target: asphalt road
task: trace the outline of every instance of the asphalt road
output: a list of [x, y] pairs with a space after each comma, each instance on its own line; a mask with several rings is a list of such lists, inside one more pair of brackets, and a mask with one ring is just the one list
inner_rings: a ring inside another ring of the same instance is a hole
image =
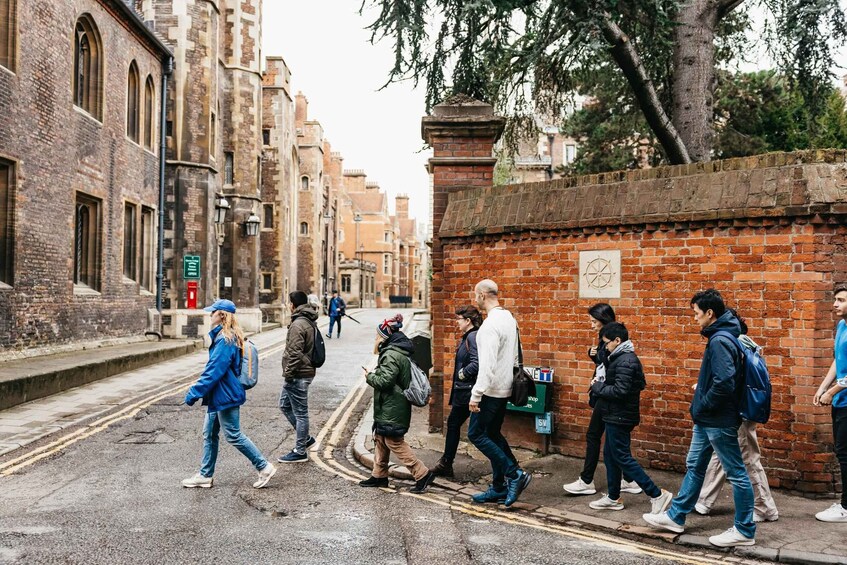
[[[213, 489], [182, 489], [180, 481], [197, 471], [202, 448], [203, 408], [180, 406], [181, 395], [151, 405], [136, 417], [76, 443], [60, 453], [0, 480], [0, 561], [28, 563], [367, 563], [371, 564], [414, 563], [584, 563], [643, 564], [688, 562], [635, 553], [627, 544], [606, 544], [466, 513], [432, 501], [377, 489], [363, 489], [311, 462], [283, 465], [266, 490], [251, 489], [256, 474], [245, 458], [222, 440]], [[328, 340], [328, 361], [315, 380], [310, 393], [311, 433], [315, 436], [361, 376], [360, 366], [371, 360], [375, 325], [388, 311], [366, 311], [356, 315], [364, 325], [345, 320], [342, 340]], [[270, 460], [286, 453], [293, 445], [294, 433], [277, 408], [281, 354], [277, 353], [260, 363], [260, 384], [248, 394], [248, 404], [242, 408], [242, 428]], [[340, 448], [336, 458], [348, 466]]]

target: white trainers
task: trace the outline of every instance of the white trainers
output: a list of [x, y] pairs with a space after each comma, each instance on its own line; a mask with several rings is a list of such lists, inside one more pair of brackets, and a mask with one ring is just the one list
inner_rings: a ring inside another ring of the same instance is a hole
[[663, 512], [659, 514], [654, 514], [650, 513], [642, 515], [643, 520], [655, 528], [667, 530], [676, 533], [683, 533], [685, 528], [681, 525], [678, 524], [669, 518], [667, 512]]
[[590, 502], [589, 505], [592, 509], [599, 510], [615, 510], [615, 511], [624, 509], [624, 504], [619, 500], [612, 500], [607, 494], [598, 500]]
[[817, 520], [825, 522], [847, 522], [847, 510], [840, 503], [835, 503], [827, 510], [817, 513], [815, 516]]
[[269, 462], [265, 468], [258, 472], [258, 480], [253, 483], [253, 488], [259, 489], [265, 486], [275, 474], [277, 471], [276, 467], [271, 463]]
[[773, 522], [778, 521], [778, 515], [770, 516], [764, 516], [758, 513], [754, 513], [753, 523]]
[[697, 504], [696, 502], [694, 509], [697, 514], [704, 516], [709, 515], [711, 509], [708, 507], [698, 502]]
[[213, 485], [213, 477], [205, 477], [198, 472], [193, 476], [182, 481], [182, 486], [186, 488], [211, 488]]
[[596, 489], [593, 481], [590, 483], [585, 483], [580, 477], [577, 481], [563, 485], [563, 489], [570, 494], [579, 495], [590, 495], [596, 493]]
[[710, 543], [718, 547], [751, 546], [755, 544], [755, 539], [743, 536], [735, 527], [732, 527], [721, 534], [709, 538]]
[[634, 481], [628, 481], [622, 480], [621, 483], [620, 492], [625, 493], [635, 494], [639, 494], [642, 492], [642, 488]]
[[673, 499], [673, 494], [666, 490], [662, 489], [659, 496], [651, 499], [651, 514], [661, 514], [665, 512], [670, 505]]

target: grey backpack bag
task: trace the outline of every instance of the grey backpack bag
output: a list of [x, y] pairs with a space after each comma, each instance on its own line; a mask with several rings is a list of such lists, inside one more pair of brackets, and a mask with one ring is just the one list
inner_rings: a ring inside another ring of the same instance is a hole
[[427, 376], [410, 358], [411, 374], [411, 378], [409, 387], [403, 391], [404, 396], [415, 406], [419, 407], [423, 407], [428, 405], [431, 395], [431, 387]]

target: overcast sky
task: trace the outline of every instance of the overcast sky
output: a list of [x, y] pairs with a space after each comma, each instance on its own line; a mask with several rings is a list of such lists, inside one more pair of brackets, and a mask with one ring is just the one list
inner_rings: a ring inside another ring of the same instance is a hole
[[360, 0], [266, 0], [263, 4], [263, 56], [282, 56], [291, 68], [293, 92], [302, 91], [309, 100], [309, 119], [320, 121], [333, 150], [343, 153], [345, 169], [364, 169], [370, 181], [376, 181], [389, 196], [392, 213], [396, 194], [407, 193], [410, 197], [410, 215], [421, 221], [429, 221], [429, 180], [425, 166], [430, 153], [421, 151], [424, 145], [420, 135], [420, 124], [425, 108], [422, 90], [413, 91], [410, 84], [403, 83], [378, 91], [386, 81], [393, 58], [390, 43], [371, 45], [366, 27], [372, 21], [357, 14]]

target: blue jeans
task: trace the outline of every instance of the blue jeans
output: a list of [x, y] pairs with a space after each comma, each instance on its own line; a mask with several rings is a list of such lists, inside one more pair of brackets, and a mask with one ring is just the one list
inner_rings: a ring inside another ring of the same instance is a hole
[[744, 464], [739, 446], [736, 427], [718, 428], [701, 427], [695, 423], [690, 448], [686, 461], [687, 471], [682, 484], [668, 511], [669, 518], [680, 525], [684, 525], [686, 516], [693, 510], [699, 496], [704, 480], [706, 470], [713, 452], [716, 454], [732, 486], [735, 509], [734, 525], [741, 534], [749, 538], [754, 538], [756, 527], [753, 521], [754, 507], [754, 492]]
[[340, 337], [341, 327], [341, 316], [334, 315], [330, 315], [330, 323], [328, 333], [329, 337], [332, 335], [333, 327], [337, 323], [338, 328], [337, 337]]
[[505, 416], [508, 399], [483, 396], [479, 406], [480, 411], [471, 414], [468, 430], [468, 439], [490, 460], [493, 473], [493, 487], [500, 492], [506, 488], [506, 478], [516, 478], [519, 467], [516, 459], [512, 453], [506, 440], [501, 433], [501, 429]]
[[225, 439], [245, 456], [258, 471], [262, 470], [269, 464], [250, 439], [240, 431], [240, 408], [239, 406], [216, 412], [207, 412], [204, 424], [204, 449], [200, 472], [203, 477], [212, 477], [214, 473], [218, 452], [220, 428], [223, 427]]
[[282, 389], [279, 401], [279, 407], [292, 426], [296, 431], [296, 440], [294, 451], [300, 454], [306, 454], [306, 445], [309, 439], [308, 390], [313, 378], [301, 378], [299, 379], [286, 379]]
[[648, 496], [654, 498], [660, 495], [661, 491], [650, 478], [631, 454], [631, 435], [632, 427], [615, 425], [607, 423], [605, 427], [606, 439], [604, 447], [604, 456], [606, 469], [609, 499], [616, 500], [620, 499], [620, 488], [622, 472], [639, 485]]

